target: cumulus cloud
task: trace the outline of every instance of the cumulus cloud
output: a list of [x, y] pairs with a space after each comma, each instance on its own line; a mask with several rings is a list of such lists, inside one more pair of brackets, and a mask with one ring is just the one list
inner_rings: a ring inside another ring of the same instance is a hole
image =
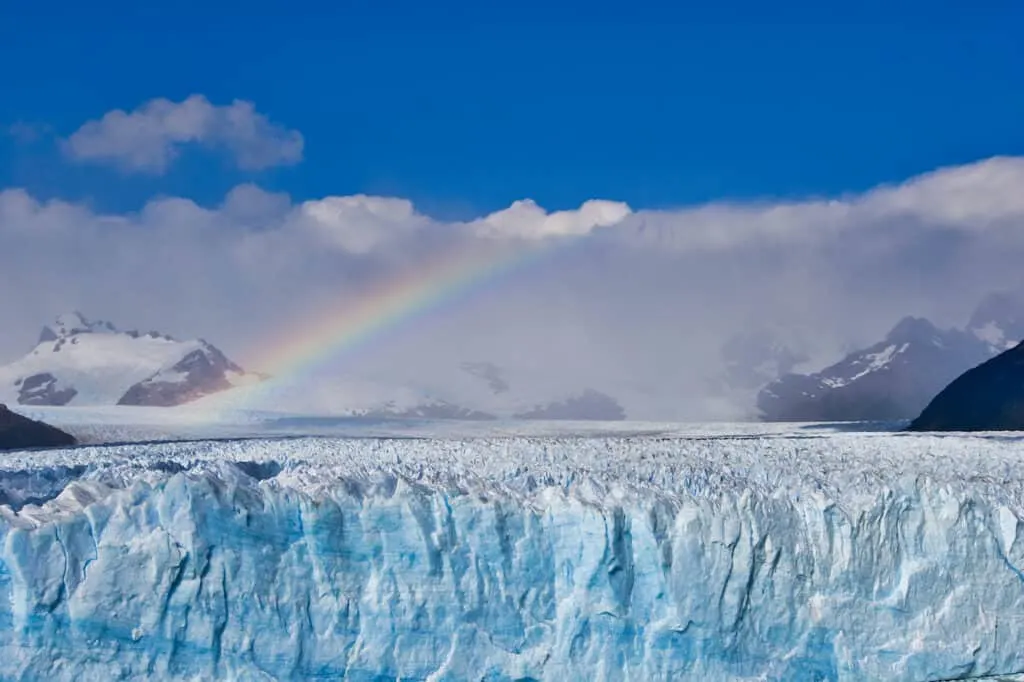
[[595, 228], [617, 224], [632, 212], [625, 203], [597, 200], [587, 201], [576, 210], [557, 211], [549, 213], [532, 201], [528, 199], [514, 202], [509, 208], [493, 213], [474, 223], [474, 229], [480, 235], [494, 237], [540, 239], [551, 237], [585, 235]]
[[162, 98], [150, 100], [131, 112], [116, 110], [108, 112], [99, 119], [87, 122], [62, 143], [67, 156], [77, 161], [113, 165], [125, 171], [158, 174], [164, 173], [186, 144], [226, 151], [242, 170], [256, 170], [296, 164], [302, 159], [304, 142], [301, 134], [274, 123], [257, 111], [251, 102], [236, 100], [229, 105], [214, 105], [201, 95], [192, 95], [183, 101], [175, 102]]
[[[551, 386], [589, 386], [615, 394], [634, 418], [728, 418], [732, 397], [715, 391], [722, 345], [737, 334], [769, 328], [820, 364], [834, 359], [843, 349], [877, 340], [904, 314], [926, 315], [941, 324], [962, 325], [972, 308], [987, 292], [1024, 286], [1019, 264], [1024, 258], [1024, 158], [998, 158], [942, 170], [856, 195], [803, 201], [703, 205], [672, 210], [636, 211], [613, 201], [588, 201], [577, 209], [549, 212], [529, 200], [465, 223], [435, 220], [401, 197], [333, 196], [301, 202], [248, 185], [237, 186], [219, 205], [205, 207], [183, 198], [155, 199], [135, 214], [101, 215], [78, 203], [39, 200], [16, 188], [0, 192], [0, 287], [13, 294], [0, 298], [0, 316], [9, 332], [0, 338], [0, 360], [23, 354], [49, 316], [71, 307], [126, 325], [206, 337], [242, 359], [293, 325], [327, 314], [397, 278], [416, 280], [409, 274], [456, 251], [470, 251], [504, 264], [500, 280], [469, 282], [462, 297], [344, 357], [338, 370], [415, 377], [469, 360], [519, 369]], [[549, 254], [546, 258], [516, 258], [519, 249]]]
[[969, 165], [940, 169], [892, 186], [883, 186], [863, 194], [837, 199], [746, 205], [716, 204], [675, 211], [646, 212], [638, 215], [630, 230], [619, 233], [632, 243], [684, 251], [733, 249], [753, 245], [825, 243], [845, 235], [853, 235], [862, 240], [891, 239], [896, 231], [914, 229], [933, 234], [937, 231], [974, 232], [1016, 227], [1024, 214], [1024, 192], [1018, 191], [1024, 181], [1024, 158], [998, 157]]
[[416, 212], [411, 202], [401, 199], [358, 195], [354, 196], [330, 197], [319, 200], [307, 201], [299, 205], [292, 219], [296, 227], [303, 229], [329, 244], [351, 253], [364, 254], [377, 250], [409, 236], [426, 225], [430, 220]]

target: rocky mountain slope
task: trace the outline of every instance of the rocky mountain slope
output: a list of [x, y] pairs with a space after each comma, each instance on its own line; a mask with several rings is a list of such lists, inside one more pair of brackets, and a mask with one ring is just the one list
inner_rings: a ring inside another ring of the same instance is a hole
[[0, 401], [27, 406], [82, 406], [111, 405], [168, 407], [192, 402], [201, 406], [388, 419], [438, 419], [487, 420], [505, 418], [581, 420], [624, 420], [626, 412], [613, 397], [587, 386], [574, 387], [552, 386], [546, 378], [513, 374], [489, 362], [476, 361], [447, 366], [422, 363], [417, 367], [395, 367], [379, 376], [359, 365], [340, 375], [307, 377], [297, 383], [287, 377], [266, 381], [267, 377], [245, 371], [212, 345], [203, 340], [181, 341], [159, 332], [121, 331], [109, 322], [89, 320], [79, 313], [64, 314], [42, 330], [36, 347], [26, 356], [0, 369]]
[[1024, 337], [1024, 299], [1015, 294], [997, 293], [984, 299], [972, 315], [965, 329], [940, 329], [926, 319], [909, 317], [900, 321], [881, 342], [849, 354], [840, 361], [813, 374], [787, 374], [765, 386], [757, 396], [757, 405], [763, 418], [770, 421], [891, 420], [910, 419], [916, 416], [938, 392], [962, 373], [1013, 346]]
[[909, 429], [919, 431], [957, 431], [1024, 430], [1024, 344], [1019, 344], [1013, 348], [962, 374], [940, 392], [911, 424]]
[[768, 421], [886, 420], [908, 418], [916, 414], [929, 399], [963, 371], [989, 357], [986, 345], [970, 334], [956, 330], [941, 330], [925, 319], [908, 317], [899, 322], [882, 342], [851, 354], [820, 372], [808, 375], [789, 374], [770, 384], [758, 394], [758, 406]]
[[[62, 447], [75, 444], [75, 438], [61, 430], [47, 424], [29, 419], [9, 410], [6, 405], [0, 404], [0, 450], [7, 450], [52, 447]], [[0, 503], [5, 502], [0, 497]]]
[[203, 340], [180, 341], [159, 332], [119, 331], [111, 322], [91, 321], [78, 312], [58, 316], [54, 324], [43, 328], [36, 346], [27, 356], [0, 368], [0, 400], [23, 405], [137, 405], [168, 406], [180, 404], [239, 385], [259, 381], [260, 377], [247, 373], [215, 347]]

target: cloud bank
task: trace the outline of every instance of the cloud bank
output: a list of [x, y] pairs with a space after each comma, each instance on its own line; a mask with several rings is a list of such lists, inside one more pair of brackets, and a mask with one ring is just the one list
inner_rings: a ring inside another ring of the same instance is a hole
[[[519, 251], [546, 251], [495, 278], [481, 277], [455, 299], [390, 330], [324, 371], [436, 382], [464, 362], [491, 363], [555, 388], [588, 386], [615, 395], [633, 418], [696, 419], [741, 417], [745, 399], [722, 386], [722, 347], [733, 338], [764, 336], [820, 367], [853, 347], [874, 342], [905, 314], [924, 315], [943, 325], [960, 325], [980, 298], [994, 290], [1024, 288], [1020, 267], [1024, 249], [1024, 158], [1003, 157], [942, 169], [858, 194], [798, 201], [724, 202], [666, 210], [638, 210], [618, 201], [593, 199], [574, 209], [548, 211], [527, 198], [488, 215], [462, 222], [435, 220], [401, 197], [331, 196], [299, 202], [251, 184], [237, 186], [216, 206], [201, 206], [186, 198], [158, 198], [131, 214], [98, 214], [85, 204], [39, 199], [18, 188], [0, 191], [0, 313], [8, 332], [0, 337], [0, 360], [10, 360], [30, 349], [37, 329], [60, 311], [74, 309], [127, 326], [208, 338], [245, 363], [269, 343], [397, 278], [458, 252], [515, 264]], [[114, 111], [84, 125], [64, 142], [66, 154], [79, 161], [113, 164], [127, 171], [162, 173], [187, 144], [226, 150], [240, 167], [254, 170], [301, 160], [302, 136], [271, 122], [246, 101], [217, 107], [199, 95], [179, 103], [156, 99], [131, 112]]]
[[256, 111], [252, 103], [240, 100], [224, 106], [212, 105], [203, 95], [193, 95], [178, 103], [162, 98], [154, 99], [129, 112], [115, 110], [108, 112], [99, 119], [87, 122], [63, 142], [63, 148], [68, 157], [76, 161], [111, 165], [125, 171], [160, 175], [165, 172], [186, 144], [226, 151], [240, 169], [256, 171], [276, 166], [294, 165], [302, 160], [304, 141], [300, 132], [281, 127]]

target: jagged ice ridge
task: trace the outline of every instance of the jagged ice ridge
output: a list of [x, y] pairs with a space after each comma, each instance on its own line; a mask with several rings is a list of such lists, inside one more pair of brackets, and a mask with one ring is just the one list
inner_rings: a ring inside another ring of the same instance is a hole
[[683, 438], [519, 438], [456, 440], [312, 438], [94, 447], [0, 457], [0, 678], [92, 681], [146, 676], [164, 679], [671, 680], [935, 680], [1010, 675], [1024, 671], [1024, 544], [1017, 538], [1024, 506], [1024, 452], [1017, 438], [860, 434], [808, 435]]

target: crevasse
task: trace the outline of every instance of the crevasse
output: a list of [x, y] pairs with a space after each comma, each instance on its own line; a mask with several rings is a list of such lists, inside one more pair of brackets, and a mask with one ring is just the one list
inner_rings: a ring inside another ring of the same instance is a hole
[[602, 441], [451, 443], [317, 440], [112, 448], [4, 461], [0, 570], [0, 678], [30, 680], [197, 679], [500, 680], [945, 680], [1009, 676], [1024, 669], [1024, 545], [1019, 541], [1020, 449], [1015, 443], [925, 438], [836, 438], [820, 440]]

